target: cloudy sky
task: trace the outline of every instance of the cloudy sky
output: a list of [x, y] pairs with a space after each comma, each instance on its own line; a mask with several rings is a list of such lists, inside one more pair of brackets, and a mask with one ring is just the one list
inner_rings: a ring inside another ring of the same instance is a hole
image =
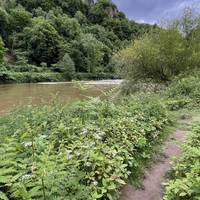
[[159, 23], [159, 21], [165, 18], [168, 18], [177, 16], [185, 7], [190, 6], [191, 6], [196, 9], [200, 10], [200, 0], [113, 0], [118, 6], [120, 10], [126, 13], [129, 18], [135, 20], [139, 22], [158, 23]]

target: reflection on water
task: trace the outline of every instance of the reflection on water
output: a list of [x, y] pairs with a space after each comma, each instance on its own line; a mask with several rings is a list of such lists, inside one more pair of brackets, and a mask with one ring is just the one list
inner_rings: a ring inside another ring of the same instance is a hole
[[109, 85], [95, 85], [87, 86], [87, 89], [82, 90], [75, 86], [75, 84], [71, 83], [67, 83], [63, 84], [18, 84], [0, 85], [0, 115], [4, 114], [17, 107], [23, 106], [26, 105], [36, 105], [47, 104], [57, 97], [61, 102], [69, 103], [78, 100], [85, 99], [88, 97], [94, 97], [100, 95], [102, 92], [102, 90], [106, 90], [114, 86]]

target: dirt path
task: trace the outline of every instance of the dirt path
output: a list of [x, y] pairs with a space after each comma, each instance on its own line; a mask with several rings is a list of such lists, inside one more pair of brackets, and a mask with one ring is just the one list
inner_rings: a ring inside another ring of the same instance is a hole
[[171, 160], [173, 156], [177, 156], [181, 153], [177, 143], [181, 144], [184, 140], [184, 135], [185, 135], [183, 131], [177, 130], [171, 135], [170, 136], [163, 146], [165, 157], [163, 160], [155, 164], [149, 169], [145, 172], [145, 178], [143, 182], [143, 185], [144, 189], [135, 189], [130, 185], [126, 185], [122, 190], [120, 200], [162, 200], [163, 193], [163, 189], [162, 184], [165, 180], [166, 173], [170, 170]]

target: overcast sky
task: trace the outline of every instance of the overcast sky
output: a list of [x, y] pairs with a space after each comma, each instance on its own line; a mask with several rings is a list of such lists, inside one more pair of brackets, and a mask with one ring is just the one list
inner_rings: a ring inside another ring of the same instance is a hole
[[200, 9], [200, 0], [113, 0], [118, 6], [118, 8], [122, 11], [126, 13], [126, 14], [129, 18], [139, 22], [155, 23], [159, 23], [159, 21], [165, 18], [168, 18], [177, 16], [184, 8], [188, 6], [192, 6], [193, 8], [197, 8], [197, 6], [199, 11]]

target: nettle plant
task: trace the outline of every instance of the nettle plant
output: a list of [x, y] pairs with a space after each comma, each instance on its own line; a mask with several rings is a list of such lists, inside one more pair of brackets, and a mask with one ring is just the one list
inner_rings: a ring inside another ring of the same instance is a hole
[[119, 188], [123, 186], [130, 176], [136, 181], [146, 160], [150, 158], [156, 144], [160, 142], [163, 136], [162, 131], [165, 126], [168, 122], [168, 115], [165, 107], [158, 101], [147, 99], [143, 100], [139, 97], [137, 98], [124, 99], [116, 104], [107, 100], [92, 99], [88, 101], [75, 103], [69, 106], [57, 105], [46, 106], [42, 108], [28, 108], [17, 112], [7, 117], [0, 119], [1, 144], [0, 151], [0, 199], [5, 200], [35, 200], [54, 199], [87, 200], [103, 199], [118, 200]]

